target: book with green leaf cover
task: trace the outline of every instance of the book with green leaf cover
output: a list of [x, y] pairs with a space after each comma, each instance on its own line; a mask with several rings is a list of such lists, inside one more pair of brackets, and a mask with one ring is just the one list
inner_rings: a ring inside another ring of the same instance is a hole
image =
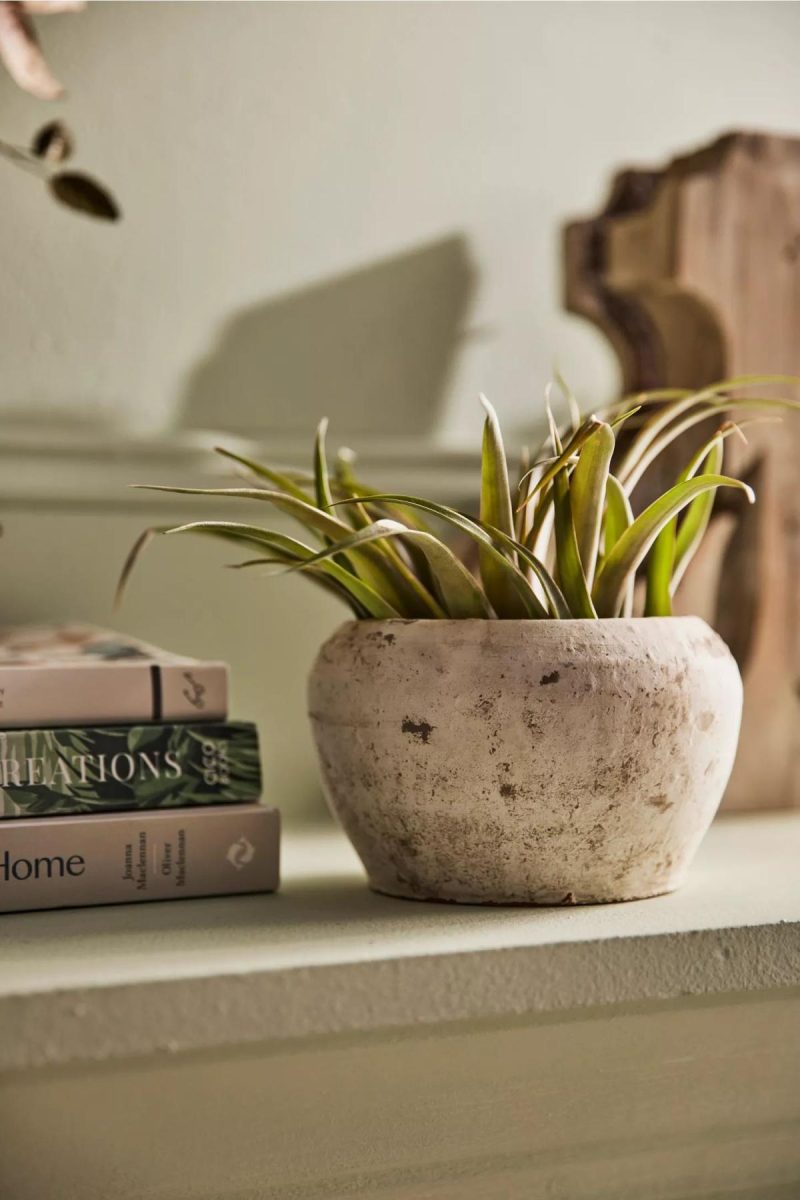
[[257, 801], [262, 789], [258, 737], [255, 725], [248, 722], [203, 722], [192, 724], [151, 724], [86, 728], [18, 729], [0, 731], [0, 818], [52, 816], [145, 809], [158, 809]]

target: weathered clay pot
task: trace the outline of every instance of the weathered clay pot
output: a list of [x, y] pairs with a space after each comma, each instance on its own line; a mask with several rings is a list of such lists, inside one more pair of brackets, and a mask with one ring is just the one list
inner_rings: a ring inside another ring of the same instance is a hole
[[374, 889], [397, 896], [471, 903], [577, 904], [644, 898], [678, 888], [720, 802], [735, 757], [742, 703], [740, 672], [723, 641], [699, 618], [536, 621], [349, 621], [322, 647], [309, 682], [310, 713], [329, 802], [360, 855]]

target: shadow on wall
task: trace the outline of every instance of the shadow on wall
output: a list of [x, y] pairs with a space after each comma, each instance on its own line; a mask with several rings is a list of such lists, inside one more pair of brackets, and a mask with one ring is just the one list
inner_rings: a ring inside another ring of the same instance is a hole
[[190, 371], [179, 410], [178, 425], [184, 428], [221, 428], [247, 432], [308, 432], [324, 414], [330, 416], [340, 434], [354, 433], [422, 435], [436, 428], [477, 278], [463, 236], [456, 235], [243, 310], [228, 320], [210, 354]]

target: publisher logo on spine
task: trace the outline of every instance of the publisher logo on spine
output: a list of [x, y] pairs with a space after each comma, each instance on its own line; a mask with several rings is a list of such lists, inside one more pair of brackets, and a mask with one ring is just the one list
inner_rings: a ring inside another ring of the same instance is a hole
[[228, 849], [226, 856], [227, 861], [237, 870], [241, 870], [254, 859], [255, 852], [255, 848], [249, 840], [243, 834], [238, 840], [232, 843]]

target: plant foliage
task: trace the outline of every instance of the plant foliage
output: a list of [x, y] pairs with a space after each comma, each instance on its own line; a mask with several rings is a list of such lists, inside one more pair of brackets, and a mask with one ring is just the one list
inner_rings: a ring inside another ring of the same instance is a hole
[[[798, 382], [785, 376], [744, 376], [697, 391], [665, 389], [618, 401], [599, 415], [581, 416], [575, 399], [559, 379], [569, 407], [569, 422], [559, 429], [548, 401], [549, 436], [535, 455], [523, 454], [523, 464], [533, 461], [514, 485], [497, 415], [485, 397], [479, 517], [419, 497], [377, 491], [357, 481], [349, 454], [342, 452], [329, 466], [325, 420], [317, 428], [310, 473], [280, 471], [220, 448], [219, 452], [248, 477], [249, 486], [205, 489], [142, 485], [156, 490], [258, 502], [293, 518], [304, 529], [301, 541], [271, 527], [231, 521], [200, 521], [145, 531], [129, 555], [120, 578], [120, 594], [141, 551], [154, 534], [205, 534], [239, 546], [248, 557], [236, 565], [243, 569], [270, 566], [305, 573], [312, 582], [344, 601], [357, 618], [597, 619], [630, 615], [634, 610], [637, 572], [647, 577], [641, 605], [644, 616], [671, 615], [674, 591], [706, 532], [717, 488], [739, 489], [753, 503], [754, 493], [743, 481], [722, 473], [726, 439], [773, 409], [799, 407], [794, 401], [739, 394], [769, 385]], [[720, 422], [668, 489], [636, 514], [632, 503], [634, 488], [674, 441], [697, 425]], [[477, 548], [477, 569], [470, 570], [471, 555], [456, 552], [453, 534], [459, 545]], [[623, 453], [617, 441], [621, 430], [629, 431]], [[730, 413], [755, 413], [736, 424]]]

